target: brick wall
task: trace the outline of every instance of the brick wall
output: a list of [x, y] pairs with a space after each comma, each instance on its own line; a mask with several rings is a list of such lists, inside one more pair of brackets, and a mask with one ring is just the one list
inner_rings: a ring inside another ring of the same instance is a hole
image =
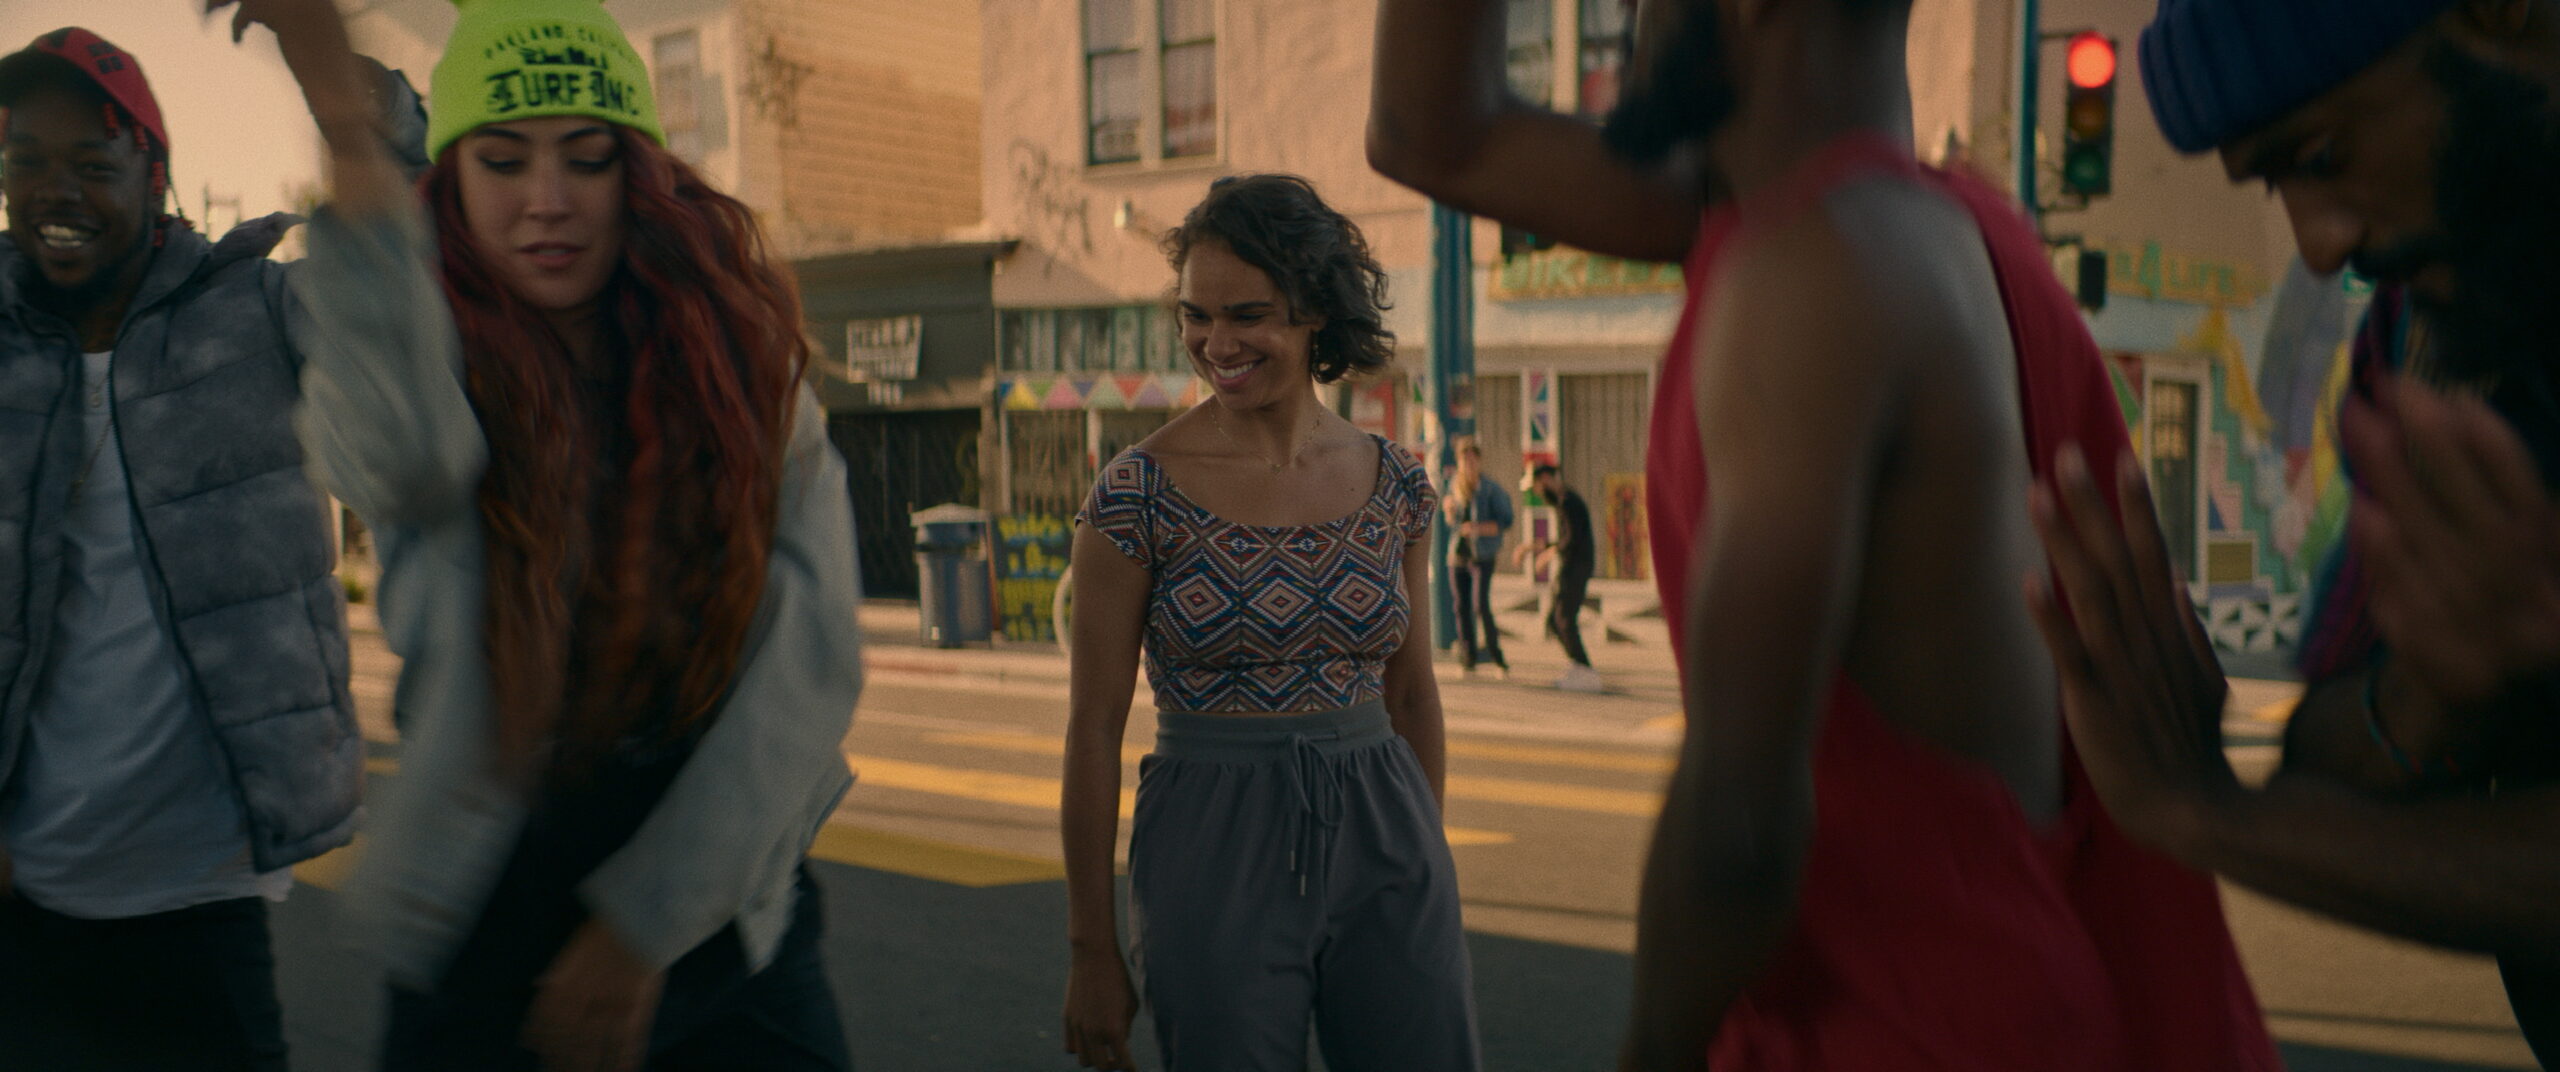
[[794, 256], [825, 250], [936, 239], [980, 220], [979, 21], [975, 5], [904, 0], [752, 0], [738, 5], [731, 44], [742, 113], [752, 140], [773, 146], [771, 199], [779, 209], [766, 223]]

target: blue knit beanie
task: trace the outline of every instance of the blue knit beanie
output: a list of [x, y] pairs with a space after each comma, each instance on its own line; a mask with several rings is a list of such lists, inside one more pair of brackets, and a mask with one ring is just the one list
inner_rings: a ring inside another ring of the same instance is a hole
[[2184, 153], [2202, 152], [2261, 127], [2362, 71], [2456, 0], [2161, 0], [2156, 17], [2139, 38], [2139, 59], [2144, 86], [2158, 124], [2173, 146]]

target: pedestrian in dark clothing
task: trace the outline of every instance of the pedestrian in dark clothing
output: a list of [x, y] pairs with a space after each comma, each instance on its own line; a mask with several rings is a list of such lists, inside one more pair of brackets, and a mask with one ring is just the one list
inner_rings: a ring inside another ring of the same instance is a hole
[[1551, 572], [1553, 590], [1545, 628], [1560, 643], [1572, 665], [1554, 684], [1561, 691], [1600, 692], [1605, 686], [1590, 660], [1580, 633], [1579, 618], [1596, 565], [1596, 542], [1587, 505], [1579, 494], [1566, 485], [1557, 465], [1541, 463], [1532, 470], [1532, 486], [1543, 502], [1555, 505], [1558, 515], [1554, 541], [1525, 542], [1515, 554], [1536, 556], [1537, 568]]
[[[308, 478], [292, 421], [305, 358], [287, 281], [304, 273], [266, 256], [296, 221], [283, 213], [247, 221], [214, 243], [170, 211], [170, 132], [138, 58], [82, 28], [54, 29], [0, 61], [0, 189], [9, 217], [0, 251], [0, 453], [0, 659], [0, 1065], [13, 1069], [284, 1070], [287, 1057], [266, 912], [292, 888], [291, 866], [349, 842], [355, 826], [363, 753], [348, 684], [346, 624], [323, 498]], [[375, 89], [372, 118], [391, 97]]]

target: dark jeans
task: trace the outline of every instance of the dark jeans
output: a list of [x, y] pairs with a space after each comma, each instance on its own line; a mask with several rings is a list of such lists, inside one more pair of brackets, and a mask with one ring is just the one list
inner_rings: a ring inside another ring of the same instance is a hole
[[1574, 664], [1585, 667], [1591, 666], [1579, 629], [1579, 613], [1586, 599], [1590, 575], [1588, 571], [1578, 572], [1561, 573], [1547, 622], [1548, 630], [1560, 643], [1568, 657]]
[[[1501, 649], [1499, 630], [1495, 623], [1490, 597], [1490, 588], [1495, 566], [1491, 563], [1478, 561], [1466, 564], [1452, 564], [1449, 573], [1453, 590], [1455, 615], [1458, 621], [1461, 641], [1460, 653], [1462, 666], [1472, 669], [1481, 658], [1508, 668]], [[1479, 625], [1482, 631], [1482, 643], [1479, 647]]]
[[[849, 1072], [852, 1063], [822, 958], [823, 905], [817, 884], [803, 867], [793, 919], [771, 964], [750, 976], [735, 928], [727, 928], [671, 966], [651, 1029], [646, 1069], [650, 1072], [767, 1072]], [[497, 956], [493, 950], [522, 935], [489, 935], [485, 929], [465, 948], [472, 961], [458, 961], [441, 989], [431, 994], [393, 988], [382, 1062], [382, 1072], [537, 1072], [538, 1057], [517, 1044], [537, 976], [560, 946], [553, 940], [542, 956]]]
[[264, 900], [256, 897], [215, 902], [142, 917], [93, 921], [53, 913], [14, 896], [0, 894], [0, 1067], [58, 1072], [285, 1072], [286, 1050]]

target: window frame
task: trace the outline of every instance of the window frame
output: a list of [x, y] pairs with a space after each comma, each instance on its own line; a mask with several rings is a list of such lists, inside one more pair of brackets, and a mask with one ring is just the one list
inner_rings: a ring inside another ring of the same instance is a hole
[[[1150, 170], [1162, 167], [1187, 168], [1222, 164], [1227, 149], [1224, 71], [1218, 52], [1226, 6], [1223, 0], [1189, 0], [1208, 5], [1207, 35], [1174, 40], [1166, 39], [1165, 0], [1133, 0], [1136, 44], [1133, 48], [1094, 51], [1085, 39], [1087, 20], [1094, 0], [1079, 0], [1076, 6], [1081, 110], [1078, 121], [1084, 166], [1092, 171]], [[1205, 45], [1210, 52], [1211, 148], [1204, 152], [1175, 156], [1167, 151], [1166, 90], [1165, 58], [1172, 49]], [[1142, 79], [1136, 156], [1101, 159], [1094, 156], [1093, 60], [1101, 55], [1138, 55], [1138, 77]]]
[[[1215, 160], [1221, 158], [1224, 143], [1222, 95], [1219, 91], [1218, 26], [1220, 13], [1218, 0], [1153, 0], [1152, 7], [1158, 19], [1154, 28], [1156, 91], [1154, 114], [1157, 129], [1154, 144], [1158, 161]], [[1210, 149], [1203, 153], [1174, 154], [1170, 145], [1171, 133], [1167, 63], [1174, 50], [1204, 46], [1209, 52]], [[1164, 14], [1165, 5], [1194, 2], [1208, 6], [1207, 35], [1179, 40], [1171, 39]]]
[[1102, 167], [1126, 165], [1145, 161], [1149, 141], [1145, 86], [1138, 88], [1137, 128], [1130, 156], [1105, 159], [1097, 155], [1097, 131], [1094, 69], [1098, 58], [1127, 56], [1135, 57], [1135, 75], [1143, 81], [1146, 77], [1148, 42], [1151, 37], [1147, 11], [1152, 10], [1152, 0], [1119, 0], [1130, 8], [1130, 37], [1123, 46], [1097, 49], [1089, 38], [1092, 6], [1097, 0], [1079, 0], [1076, 6], [1081, 109], [1079, 119], [1081, 154], [1087, 166]]
[[[654, 33], [650, 37], [650, 66], [652, 98], [658, 111], [668, 150], [697, 168], [705, 166], [709, 151], [708, 131], [711, 125], [705, 98], [706, 63], [705, 32], [696, 24]], [[685, 84], [681, 86], [688, 108], [683, 125], [667, 122], [675, 113], [669, 106], [669, 89], [679, 87], [674, 76], [680, 71], [685, 75]], [[691, 63], [679, 66], [669, 63], [665, 57], [671, 43], [689, 38], [692, 52]], [[689, 136], [690, 152], [678, 147]]]
[[[1572, 62], [1573, 113], [1587, 119], [1600, 120], [1614, 106], [1624, 80], [1629, 59], [1626, 46], [1635, 13], [1622, 8], [1617, 19], [1622, 25], [1617, 32], [1595, 31], [1594, 10], [1622, 4], [1624, 0], [1565, 0], [1574, 6], [1574, 52]], [[1595, 53], [1614, 54], [1615, 64], [1609, 75], [1609, 100], [1605, 106], [1596, 109], [1591, 106], [1589, 89], [1598, 68], [1587, 65]]]

